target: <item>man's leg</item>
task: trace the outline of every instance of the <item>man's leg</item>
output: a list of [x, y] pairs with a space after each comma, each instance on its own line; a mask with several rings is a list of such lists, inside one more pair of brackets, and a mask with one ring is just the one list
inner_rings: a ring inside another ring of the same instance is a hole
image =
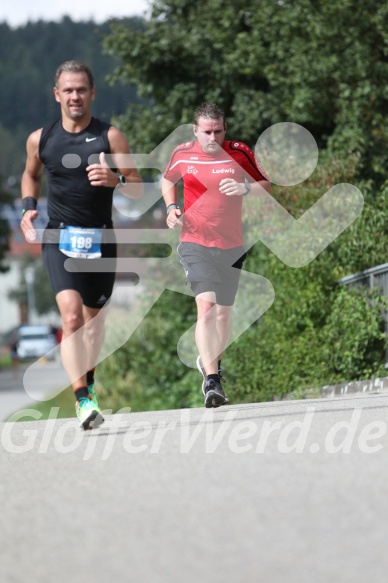
[[221, 376], [221, 361], [223, 354], [225, 350], [228, 345], [232, 332], [232, 314], [233, 306], [225, 306], [217, 304], [217, 326], [219, 338], [221, 338], [221, 342], [223, 346], [223, 350], [220, 354], [218, 358], [218, 372]]
[[76, 413], [84, 429], [99, 425], [104, 420], [102, 416], [99, 407], [89, 398], [88, 393], [86, 376], [88, 352], [87, 346], [84, 340], [84, 323], [83, 305], [81, 297], [79, 293], [73, 290], [63, 290], [57, 294], [56, 298], [58, 307], [61, 313], [63, 334], [61, 345], [61, 355], [63, 365], [70, 379], [76, 399]]
[[57, 294], [56, 299], [62, 321], [62, 330], [61, 355], [63, 365], [70, 379], [74, 391], [86, 385], [86, 352], [83, 337], [82, 328], [84, 324], [82, 299], [79, 293], [73, 290], [63, 290]]
[[214, 292], [205, 292], [196, 296], [197, 310], [196, 341], [198, 349], [206, 375], [213, 374], [218, 374], [218, 364], [221, 359], [230, 338], [232, 323], [232, 306], [223, 306], [216, 304]]
[[99, 403], [96, 391], [94, 385], [94, 374], [97, 361], [102, 348], [105, 337], [105, 330], [106, 308], [98, 309], [83, 306], [84, 326], [84, 341], [87, 353], [86, 358], [86, 365], [87, 369], [86, 378], [89, 393], [95, 403], [99, 406]]
[[220, 306], [215, 303], [215, 292], [205, 292], [196, 296], [197, 307], [198, 315], [196, 329], [196, 342], [200, 356], [197, 365], [203, 376], [202, 390], [204, 394], [206, 407], [217, 407], [221, 405], [226, 404], [228, 400], [221, 387], [221, 380], [219, 374], [219, 364], [230, 337], [232, 306]]

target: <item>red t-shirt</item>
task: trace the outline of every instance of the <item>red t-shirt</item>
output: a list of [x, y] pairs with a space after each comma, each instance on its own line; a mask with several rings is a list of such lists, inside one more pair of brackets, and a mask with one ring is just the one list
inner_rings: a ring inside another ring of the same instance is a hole
[[232, 178], [239, 182], [247, 181], [252, 182], [268, 180], [263, 171], [259, 166], [251, 149], [242, 142], [224, 141], [222, 148], [217, 154], [206, 154], [196, 140], [178, 146], [173, 152], [164, 174], [165, 178], [175, 184], [183, 178], [184, 190], [184, 214], [181, 241], [197, 243], [204, 246], [227, 249], [243, 245], [241, 214], [243, 196], [228, 196], [219, 192], [219, 182], [225, 178]]

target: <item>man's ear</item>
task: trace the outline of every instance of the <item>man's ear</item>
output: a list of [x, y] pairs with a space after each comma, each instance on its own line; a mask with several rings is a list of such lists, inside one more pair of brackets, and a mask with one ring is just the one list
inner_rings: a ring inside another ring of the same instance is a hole
[[58, 94], [58, 90], [56, 86], [53, 87], [53, 91], [55, 98], [55, 99], [58, 103], [60, 100]]
[[196, 125], [194, 124], [193, 124], [192, 128], [194, 135], [197, 135], [197, 131], [198, 129]]

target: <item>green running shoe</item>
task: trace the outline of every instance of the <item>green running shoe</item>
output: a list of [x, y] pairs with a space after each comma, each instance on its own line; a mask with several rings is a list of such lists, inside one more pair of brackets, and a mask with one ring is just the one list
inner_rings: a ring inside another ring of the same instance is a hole
[[97, 394], [95, 388], [94, 383], [91, 384], [87, 386], [88, 393], [90, 396], [92, 401], [95, 405], [97, 407], [100, 409], [100, 406]]
[[90, 398], [84, 398], [79, 401], [77, 401], [75, 407], [77, 416], [80, 422], [80, 426], [85, 430], [89, 429], [96, 428], [104, 422], [101, 410]]

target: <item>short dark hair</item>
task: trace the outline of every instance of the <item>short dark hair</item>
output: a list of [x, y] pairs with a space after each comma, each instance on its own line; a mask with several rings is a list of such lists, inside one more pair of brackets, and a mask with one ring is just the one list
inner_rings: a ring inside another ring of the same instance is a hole
[[195, 111], [194, 115], [194, 119], [195, 125], [198, 125], [199, 118], [202, 117], [208, 119], [223, 119], [225, 125], [225, 115], [223, 111], [217, 104], [213, 103], [214, 104], [208, 103], [202, 103]]
[[94, 87], [94, 80], [93, 75], [90, 69], [84, 62], [80, 61], [73, 60], [69, 60], [61, 64], [56, 71], [54, 78], [54, 83], [56, 87], [58, 87], [59, 77], [64, 72], [72, 72], [77, 73], [82, 72], [87, 74], [91, 89]]

